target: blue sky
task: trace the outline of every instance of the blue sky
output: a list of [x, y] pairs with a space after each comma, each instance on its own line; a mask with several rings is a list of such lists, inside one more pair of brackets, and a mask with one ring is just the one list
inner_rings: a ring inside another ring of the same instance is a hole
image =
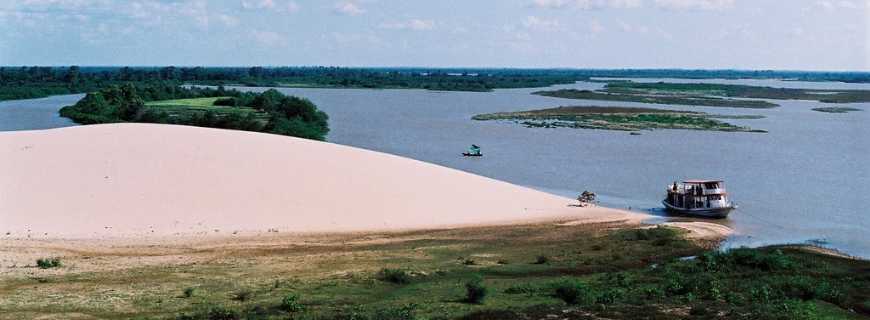
[[837, 70], [870, 70], [870, 0], [449, 0], [427, 1], [399, 0], [174, 0], [4, 0], [0, 2], [0, 65], [281, 65], [529, 67], [624, 68], [707, 68]]

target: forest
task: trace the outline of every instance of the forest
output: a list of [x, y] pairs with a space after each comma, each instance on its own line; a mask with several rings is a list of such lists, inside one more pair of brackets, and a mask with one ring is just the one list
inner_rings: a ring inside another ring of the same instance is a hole
[[305, 67], [121, 67], [82, 67], [76, 66], [60, 67], [32, 66], [10, 67], [0, 67], [0, 101], [7, 100], [45, 97], [50, 95], [93, 92], [111, 85], [119, 85], [130, 82], [167, 81], [190, 84], [293, 87], [405, 89], [419, 89], [457, 91], [488, 91], [501, 88], [545, 87], [557, 84], [567, 84], [596, 77], [682, 78], [761, 79], [776, 79], [818, 81], [870, 82], [870, 73], [852, 72], [763, 71], [723, 70], [645, 69], [507, 69], [485, 68], [354, 68], [317, 66]]

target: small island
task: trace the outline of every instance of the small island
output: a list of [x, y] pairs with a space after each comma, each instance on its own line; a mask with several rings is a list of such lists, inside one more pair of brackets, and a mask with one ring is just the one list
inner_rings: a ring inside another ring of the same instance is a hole
[[607, 82], [604, 92], [616, 94], [644, 94], [692, 96], [696, 95], [720, 97], [757, 99], [794, 100], [811, 100], [829, 103], [841, 103], [870, 102], [870, 90], [833, 90], [811, 89], [782, 88], [742, 85], [704, 83], [669, 83], [665, 82], [647, 83], [640, 83], [628, 81]]
[[820, 108], [815, 108], [811, 109], [811, 110], [819, 112], [832, 113], [847, 113], [857, 111], [863, 111], [862, 109], [847, 107], [818, 107]]
[[698, 112], [645, 108], [620, 107], [582, 106], [565, 106], [554, 108], [514, 112], [502, 112], [476, 115], [471, 119], [480, 121], [493, 120], [510, 120], [522, 124], [527, 127], [536, 127], [553, 128], [560, 127], [584, 129], [596, 129], [630, 131], [661, 129], [678, 129], [739, 132], [765, 132], [767, 131], [738, 126], [714, 119], [719, 116]]
[[88, 94], [74, 105], [60, 109], [60, 115], [81, 124], [131, 122], [176, 124], [215, 128], [262, 132], [319, 140], [324, 140], [328, 130], [328, 116], [307, 99], [284, 95], [273, 88], [262, 93], [242, 92], [235, 90], [225, 90], [222, 86], [216, 89], [192, 87], [188, 88], [166, 83], [146, 84], [135, 84], [129, 83], [121, 86], [113, 86]]
[[561, 90], [543, 91], [537, 91], [532, 93], [537, 95], [561, 98], [574, 99], [630, 102], [657, 104], [684, 105], [714, 107], [749, 108], [773, 108], [779, 105], [770, 102], [758, 100], [750, 100], [728, 99], [724, 98], [707, 96], [700, 94], [661, 94], [649, 92], [627, 92], [599, 91], [568, 89], [559, 89]]

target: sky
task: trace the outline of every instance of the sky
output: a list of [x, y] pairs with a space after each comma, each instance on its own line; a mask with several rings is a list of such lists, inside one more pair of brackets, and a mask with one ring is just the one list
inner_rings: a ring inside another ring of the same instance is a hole
[[129, 0], [0, 0], [0, 65], [265, 66], [309, 65], [348, 66], [639, 68], [675, 68], [870, 71], [870, 0], [420, 0]]

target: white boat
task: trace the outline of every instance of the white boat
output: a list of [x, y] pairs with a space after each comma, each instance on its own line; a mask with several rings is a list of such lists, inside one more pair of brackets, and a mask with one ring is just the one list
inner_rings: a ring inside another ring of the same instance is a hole
[[725, 218], [736, 206], [730, 201], [722, 180], [687, 180], [679, 184], [675, 182], [667, 188], [667, 196], [662, 202], [666, 209], [671, 212], [683, 215], [690, 215], [711, 218]]

